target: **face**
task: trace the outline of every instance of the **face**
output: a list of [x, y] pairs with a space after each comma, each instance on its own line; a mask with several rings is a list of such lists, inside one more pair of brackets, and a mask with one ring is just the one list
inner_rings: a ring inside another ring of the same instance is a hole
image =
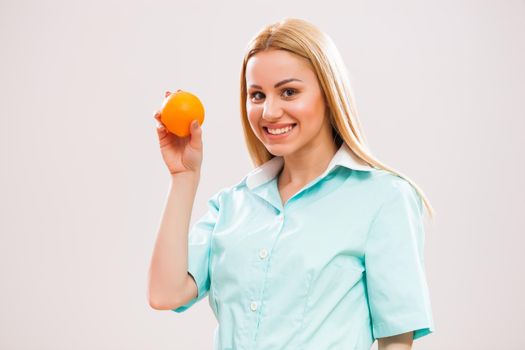
[[[248, 95], [246, 105], [249, 122], [254, 133], [272, 155], [283, 156], [293, 154], [297, 152], [306, 152], [311, 148], [324, 143], [328, 144], [332, 142], [331, 126], [325, 112], [325, 103], [319, 82], [312, 68], [307, 60], [288, 51], [272, 50], [258, 52], [248, 60], [246, 68], [246, 83]], [[285, 134], [275, 135], [282, 132]]]

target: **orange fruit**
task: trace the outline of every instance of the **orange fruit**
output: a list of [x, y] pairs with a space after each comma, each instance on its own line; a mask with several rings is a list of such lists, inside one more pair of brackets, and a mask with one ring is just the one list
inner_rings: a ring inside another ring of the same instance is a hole
[[182, 90], [178, 90], [174, 93], [172, 93], [167, 97], [165, 98], [162, 105], [160, 119], [169, 131], [180, 137], [184, 137], [190, 135], [190, 126], [193, 120], [197, 120], [201, 126], [204, 120], [204, 107], [198, 97], [188, 92]]

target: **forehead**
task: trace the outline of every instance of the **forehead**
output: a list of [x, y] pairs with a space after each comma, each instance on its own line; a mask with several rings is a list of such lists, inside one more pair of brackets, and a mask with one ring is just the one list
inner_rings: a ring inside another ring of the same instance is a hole
[[248, 84], [252, 83], [261, 85], [265, 82], [271, 83], [286, 78], [297, 78], [303, 80], [308, 80], [315, 79], [315, 75], [308, 61], [304, 58], [284, 50], [268, 50], [259, 52], [250, 58], [247, 63], [246, 70], [246, 79]]

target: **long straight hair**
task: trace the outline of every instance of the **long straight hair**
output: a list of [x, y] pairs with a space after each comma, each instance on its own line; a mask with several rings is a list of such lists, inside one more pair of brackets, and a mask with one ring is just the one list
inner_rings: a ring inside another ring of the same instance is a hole
[[246, 105], [247, 98], [246, 75], [246, 67], [249, 59], [258, 52], [271, 49], [285, 50], [308, 60], [316, 75], [319, 82], [327, 104], [329, 120], [331, 124], [335, 142], [338, 147], [344, 142], [351, 150], [358, 157], [374, 168], [385, 170], [404, 179], [413, 186], [422, 200], [430, 216], [434, 219], [434, 211], [423, 191], [411, 179], [381, 162], [372, 155], [366, 144], [365, 137], [362, 130], [348, 77], [347, 69], [338, 50], [330, 37], [311, 23], [302, 19], [286, 17], [280, 21], [269, 25], [260, 30], [252, 39], [247, 47], [242, 66], [240, 77], [240, 100], [241, 118], [246, 145], [253, 165], [257, 167], [274, 157], [256, 136], [250, 126], [248, 119]]

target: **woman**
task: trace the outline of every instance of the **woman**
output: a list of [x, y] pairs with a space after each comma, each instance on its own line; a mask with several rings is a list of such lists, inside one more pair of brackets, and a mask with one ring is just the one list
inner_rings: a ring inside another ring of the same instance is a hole
[[434, 327], [423, 263], [423, 203], [432, 215], [432, 208], [423, 194], [413, 182], [378, 161], [366, 147], [343, 63], [335, 46], [328, 36], [304, 20], [288, 18], [264, 28], [253, 38], [247, 49], [241, 72], [241, 117], [246, 143], [255, 168], [238, 183], [220, 190], [208, 201], [209, 211], [188, 231], [192, 207], [199, 180], [202, 157], [202, 132], [197, 122], [188, 138], [178, 138], [160, 125], [158, 133], [163, 158], [172, 176], [172, 184], [159, 231], [150, 269], [149, 300], [152, 308], [182, 312], [207, 295], [218, 324], [215, 334], [214, 349], [369, 349], [376, 338], [380, 349], [410, 349], [414, 340], [432, 332]]

